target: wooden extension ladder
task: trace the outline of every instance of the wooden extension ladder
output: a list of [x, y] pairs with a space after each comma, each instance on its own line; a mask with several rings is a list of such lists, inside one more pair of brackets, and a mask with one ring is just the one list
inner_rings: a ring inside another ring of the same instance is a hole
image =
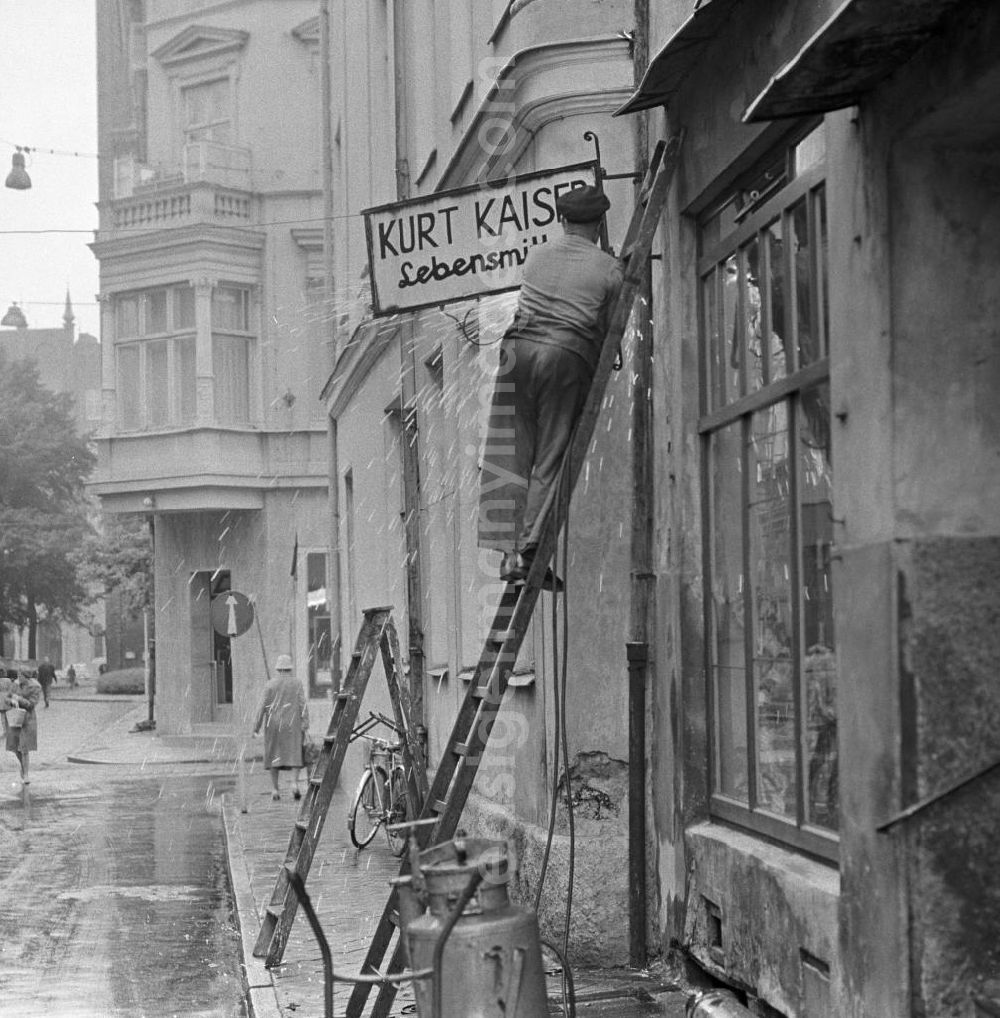
[[283, 865], [280, 869], [253, 951], [255, 957], [263, 958], [268, 968], [280, 963], [298, 905], [298, 899], [288, 877], [293, 873], [305, 882], [337, 783], [350, 739], [376, 658], [380, 651], [396, 723], [401, 735], [401, 750], [407, 775], [407, 811], [409, 820], [418, 811], [427, 794], [426, 775], [411, 723], [407, 692], [400, 682], [400, 654], [397, 634], [389, 606], [366, 609], [343, 687], [335, 696], [335, 705], [317, 762], [312, 770], [297, 820], [294, 825]]
[[[415, 836], [421, 848], [445, 841], [454, 835], [538, 598], [548, 562], [553, 555], [556, 537], [555, 491], [543, 510], [544, 520], [538, 551], [524, 585], [506, 584], [479, 661], [421, 811], [421, 819], [432, 819], [436, 822], [416, 828]], [[590, 391], [569, 449], [568, 477], [564, 477], [572, 492], [579, 477], [632, 306], [648, 264], [651, 247], [677, 161], [681, 138], [658, 143], [640, 192], [640, 199], [626, 233], [621, 256], [625, 272], [623, 285], [609, 322], [609, 326]], [[375, 932], [360, 974], [377, 975], [398, 927], [398, 895], [394, 886]], [[382, 983], [371, 1011], [372, 1018], [387, 1018], [397, 989], [394, 984]], [[361, 982], [356, 985], [347, 1006], [347, 1018], [360, 1018], [372, 986]], [[390, 974], [403, 970], [402, 938], [398, 938], [386, 972]], [[401, 876], [409, 872], [409, 859], [403, 859]]]

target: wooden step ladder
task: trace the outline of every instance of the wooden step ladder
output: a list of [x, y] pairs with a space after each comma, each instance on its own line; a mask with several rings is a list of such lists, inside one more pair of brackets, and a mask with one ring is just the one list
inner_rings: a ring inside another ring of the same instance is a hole
[[[553, 555], [556, 538], [556, 513], [552, 512], [557, 494], [553, 490], [543, 510], [544, 521], [538, 552], [524, 584], [506, 584], [480, 658], [426, 797], [420, 818], [436, 821], [414, 829], [420, 848], [445, 841], [454, 836], [539, 596], [547, 565]], [[651, 246], [677, 162], [680, 137], [657, 145], [622, 246], [622, 261], [625, 272], [623, 286], [612, 313], [591, 389], [570, 446], [567, 482], [573, 492], [592, 437], [619, 346], [625, 332], [632, 306], [648, 265]], [[398, 895], [394, 887], [374, 934], [360, 974], [378, 975], [398, 926]], [[387, 1018], [397, 990], [394, 984], [382, 983], [371, 1011], [372, 1018]], [[346, 1007], [347, 1018], [360, 1018], [372, 985], [357, 983]], [[402, 941], [398, 936], [386, 973], [400, 972], [404, 965]], [[409, 859], [403, 859], [401, 876], [409, 872]]]
[[410, 719], [409, 704], [405, 689], [400, 682], [400, 655], [397, 635], [389, 606], [366, 609], [342, 690], [334, 694], [335, 705], [318, 759], [311, 773], [298, 818], [293, 828], [284, 862], [279, 872], [253, 951], [255, 957], [263, 958], [268, 968], [280, 963], [298, 905], [298, 899], [288, 877], [293, 874], [306, 881], [372, 670], [380, 652], [397, 727], [401, 733], [402, 753], [408, 781], [407, 818], [413, 819], [427, 794], [426, 773]]

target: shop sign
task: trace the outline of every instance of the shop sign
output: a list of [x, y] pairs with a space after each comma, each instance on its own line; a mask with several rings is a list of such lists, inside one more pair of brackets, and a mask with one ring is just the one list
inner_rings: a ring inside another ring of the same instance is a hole
[[555, 210], [556, 199], [571, 188], [597, 183], [597, 164], [592, 161], [433, 194], [412, 200], [364, 210], [374, 315], [389, 315], [515, 289], [520, 285], [522, 267], [531, 248], [557, 236], [560, 230]]

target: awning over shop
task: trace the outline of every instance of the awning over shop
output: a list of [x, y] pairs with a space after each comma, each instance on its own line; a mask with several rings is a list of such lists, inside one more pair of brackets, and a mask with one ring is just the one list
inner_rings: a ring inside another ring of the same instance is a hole
[[795, 56], [771, 80], [768, 85], [752, 102], [743, 116], [744, 123], [826, 112], [855, 104], [881, 80], [909, 58], [933, 36], [946, 14], [961, 5], [962, 0], [846, 0], [837, 11]]
[[728, 15], [740, 0], [699, 0], [693, 13], [652, 59], [636, 91], [613, 115], [633, 113], [666, 104], [676, 92], [684, 79], [701, 56], [704, 48], [716, 34]]

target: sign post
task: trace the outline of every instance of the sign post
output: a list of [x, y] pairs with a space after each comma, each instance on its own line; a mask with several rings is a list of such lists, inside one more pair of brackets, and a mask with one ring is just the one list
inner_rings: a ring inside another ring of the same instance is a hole
[[[236, 591], [226, 591], [214, 597], [211, 603], [211, 619], [214, 630], [221, 635], [234, 638], [243, 634], [253, 625], [256, 615], [253, 604], [244, 594]], [[247, 781], [245, 759], [247, 736], [247, 719], [239, 717], [239, 711], [233, 710], [233, 719], [235, 740], [237, 744], [238, 786], [241, 813], [248, 813]]]
[[412, 200], [364, 210], [374, 315], [379, 316], [425, 308], [519, 288], [521, 281], [521, 270], [531, 248], [558, 235], [556, 200], [570, 189], [598, 183], [599, 173], [597, 162], [587, 162], [435, 193]]

